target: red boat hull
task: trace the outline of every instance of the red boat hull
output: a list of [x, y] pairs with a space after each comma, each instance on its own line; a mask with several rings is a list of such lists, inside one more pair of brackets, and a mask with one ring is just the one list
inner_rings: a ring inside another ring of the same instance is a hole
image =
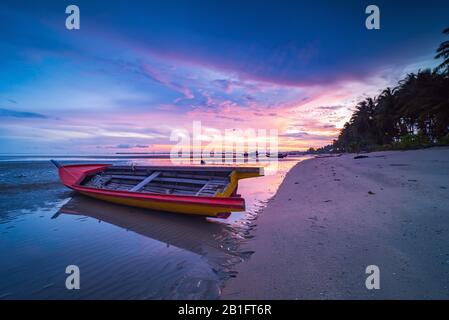
[[102, 200], [114, 203], [154, 210], [217, 217], [224, 213], [234, 211], [245, 211], [245, 206], [244, 199], [239, 197], [216, 197], [155, 194], [146, 192], [134, 192], [118, 190], [97, 189], [80, 185], [86, 176], [104, 171], [111, 164], [82, 164], [80, 165], [73, 165], [59, 166], [58, 171], [62, 183], [68, 187], [85, 195]]

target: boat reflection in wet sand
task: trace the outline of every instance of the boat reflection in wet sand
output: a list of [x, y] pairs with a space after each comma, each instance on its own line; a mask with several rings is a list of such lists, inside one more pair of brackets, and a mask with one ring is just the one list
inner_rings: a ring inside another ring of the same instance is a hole
[[263, 168], [255, 167], [225, 167], [203, 166], [118, 166], [107, 164], [90, 164], [62, 165], [53, 160], [51, 161], [57, 166], [60, 179], [64, 185], [87, 196], [115, 203], [154, 210], [214, 217], [228, 217], [231, 211], [245, 211], [245, 201], [237, 194], [238, 180], [253, 177], [263, 176]]
[[122, 206], [118, 206], [75, 195], [71, 200], [62, 207], [52, 218], [57, 218], [62, 214], [85, 216], [120, 227], [158, 241], [164, 243], [202, 255], [215, 256], [213, 255], [222, 256], [223, 252], [230, 253], [225, 247], [226, 242], [225, 238], [229, 236], [226, 225], [219, 223], [212, 223], [203, 218], [181, 215], [169, 214], [155, 211], [150, 214], [145, 209], [134, 208]]

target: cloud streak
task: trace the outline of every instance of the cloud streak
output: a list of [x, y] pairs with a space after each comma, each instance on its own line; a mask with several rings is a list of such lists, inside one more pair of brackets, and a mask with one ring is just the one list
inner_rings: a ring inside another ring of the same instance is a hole
[[49, 119], [49, 117], [45, 115], [38, 113], [31, 112], [17, 111], [8, 109], [0, 108], [0, 117], [6, 117], [19, 118], [38, 119]]

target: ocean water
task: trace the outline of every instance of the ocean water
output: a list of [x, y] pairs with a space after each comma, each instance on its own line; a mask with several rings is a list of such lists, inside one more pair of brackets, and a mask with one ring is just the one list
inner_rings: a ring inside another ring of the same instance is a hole
[[[0, 156], [0, 299], [217, 299], [226, 279], [235, 276], [233, 269], [235, 264], [250, 257], [251, 252], [242, 252], [239, 245], [251, 238], [252, 222], [276, 191], [289, 169], [304, 158], [289, 158], [280, 160], [277, 172], [263, 177], [239, 181], [239, 193], [246, 199], [247, 211], [234, 213], [227, 219], [213, 219], [145, 210], [111, 204], [78, 195], [60, 183], [54, 166], [49, 162], [50, 156]], [[96, 162], [120, 164], [171, 164], [169, 159], [138, 157], [87, 157], [67, 156], [60, 159], [63, 163]], [[65, 272], [68, 265], [77, 265], [80, 271], [80, 290], [68, 290], [64, 284], [68, 276]]]

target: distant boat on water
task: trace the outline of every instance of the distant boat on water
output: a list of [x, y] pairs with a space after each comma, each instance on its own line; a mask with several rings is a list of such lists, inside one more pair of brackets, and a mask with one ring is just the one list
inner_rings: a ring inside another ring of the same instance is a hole
[[[273, 154], [269, 152], [266, 152], [265, 155], [266, 157], [273, 158], [284, 158], [288, 156], [288, 153], [286, 152], [280, 152]], [[258, 158], [260, 155], [261, 154], [257, 151], [253, 153], [250, 153], [246, 152], [242, 155], [246, 158], [251, 156], [254, 157]]]
[[108, 164], [90, 164], [62, 165], [52, 159], [52, 163], [58, 167], [58, 172], [62, 183], [68, 187], [85, 195], [98, 199], [119, 204], [150, 209], [154, 210], [217, 217], [227, 217], [231, 211], [245, 211], [245, 201], [237, 194], [238, 180], [247, 178], [263, 176], [263, 168], [257, 167], [227, 167], [201, 166], [116, 166]]
[[[283, 153], [279, 152], [278, 154], [277, 152], [277, 158], [284, 158], [288, 156], [288, 153], [284, 152]], [[267, 153], [267, 157], [276, 157], [276, 154], [274, 155], [269, 154], [271, 153]]]

